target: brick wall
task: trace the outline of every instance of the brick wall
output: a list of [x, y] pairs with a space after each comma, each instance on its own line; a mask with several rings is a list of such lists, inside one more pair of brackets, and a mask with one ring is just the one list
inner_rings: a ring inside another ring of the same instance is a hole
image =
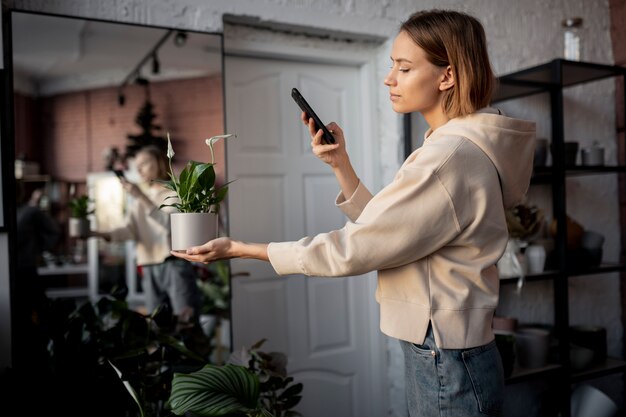
[[[104, 151], [109, 147], [116, 147], [123, 152], [128, 141], [127, 135], [140, 133], [140, 128], [135, 122], [135, 118], [145, 99], [144, 87], [132, 85], [125, 88], [126, 104], [122, 107], [117, 102], [117, 87], [104, 88], [63, 94], [37, 100], [36, 106], [32, 98], [16, 96], [16, 136], [20, 145], [16, 145], [16, 155], [20, 152], [41, 163], [42, 171], [58, 179], [75, 182], [85, 181], [87, 172], [97, 172], [105, 169]], [[204, 143], [204, 139], [213, 135], [224, 133], [222, 80], [220, 76], [208, 77], [152, 83], [150, 87], [151, 100], [156, 114], [155, 124], [162, 126], [162, 132], [170, 131], [176, 155], [176, 170], [189, 159], [208, 161], [210, 157], [209, 149]], [[223, 145], [220, 141], [217, 146], [216, 158], [218, 175], [223, 176]], [[41, 140], [32, 140], [36, 136]]]

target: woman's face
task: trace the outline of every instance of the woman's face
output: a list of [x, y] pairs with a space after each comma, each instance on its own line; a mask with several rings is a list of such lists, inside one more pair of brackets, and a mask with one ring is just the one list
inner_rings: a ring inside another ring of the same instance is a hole
[[154, 156], [147, 152], [141, 152], [141, 151], [136, 154], [135, 162], [137, 170], [142, 179], [147, 182], [157, 179], [159, 176], [159, 172], [158, 161]]
[[425, 115], [437, 110], [441, 110], [440, 100], [441, 94], [440, 85], [444, 78], [446, 69], [436, 66], [427, 60], [425, 51], [417, 45], [406, 32], [402, 31], [398, 34], [393, 43], [391, 59], [392, 67], [384, 81], [385, 85], [389, 87], [391, 101], [393, 110], [399, 113], [419, 112]]

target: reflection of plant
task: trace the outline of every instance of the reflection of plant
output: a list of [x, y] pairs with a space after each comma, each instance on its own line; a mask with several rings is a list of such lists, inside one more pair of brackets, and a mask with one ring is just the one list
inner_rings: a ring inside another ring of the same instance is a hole
[[76, 218], [85, 218], [89, 215], [94, 213], [95, 209], [89, 210], [89, 203], [90, 201], [87, 195], [83, 195], [78, 197], [74, 198], [69, 201], [69, 205], [71, 213], [71, 217]]
[[510, 209], [506, 210], [506, 220], [510, 238], [516, 238], [524, 240], [529, 240], [537, 234], [541, 229], [544, 219], [543, 212], [535, 206], [527, 206], [522, 204]]
[[182, 415], [188, 412], [200, 416], [212, 416], [225, 415], [258, 417], [262, 416], [283, 417], [294, 417], [302, 415], [292, 409], [301, 401], [302, 383], [293, 384], [293, 378], [287, 376], [286, 366], [287, 360], [284, 354], [276, 352], [265, 353], [257, 350], [265, 342], [265, 338], [248, 349], [244, 349], [231, 355], [230, 363], [222, 367], [207, 365], [201, 370], [187, 375], [175, 373], [172, 385], [172, 393], [169, 402], [175, 415]]
[[[101, 411], [108, 408], [110, 415], [135, 415], [138, 406], [140, 416], [163, 416], [166, 401], [169, 395], [174, 371], [195, 370], [206, 364], [210, 353], [210, 343], [198, 327], [178, 327], [178, 322], [168, 309], [158, 309], [150, 316], [145, 316], [129, 308], [124, 300], [106, 296], [94, 304], [87, 302], [70, 311], [55, 312], [56, 308], [50, 312], [56, 319], [50, 335], [49, 347], [51, 370], [59, 385], [75, 393], [77, 400]], [[134, 405], [124, 393], [120, 379], [135, 401]], [[114, 391], [128, 401], [119, 401], [120, 397], [110, 398]], [[58, 305], [66, 310], [66, 305]], [[117, 377], [113, 369], [119, 373]]]
[[[194, 264], [198, 276], [197, 283], [202, 295], [202, 300], [200, 310], [200, 314], [210, 314], [224, 317], [228, 317], [230, 309], [230, 280], [231, 276], [229, 267], [227, 261], [220, 260], [211, 263], [207, 265], [203, 264]], [[249, 276], [248, 272], [240, 272], [232, 276]]]
[[235, 135], [229, 134], [215, 136], [206, 140], [211, 152], [212, 161], [209, 163], [205, 163], [194, 161], [189, 161], [178, 176], [175, 175], [171, 165], [171, 161], [174, 153], [168, 133], [168, 148], [167, 155], [169, 162], [169, 172], [170, 180], [160, 182], [167, 188], [175, 192], [177, 199], [177, 203], [167, 204], [163, 204], [161, 207], [167, 206], [174, 207], [181, 213], [217, 213], [221, 202], [226, 196], [228, 189], [227, 184], [220, 187], [216, 186], [216, 177], [214, 169], [214, 156], [213, 147], [214, 143], [221, 139], [225, 139]]
[[230, 301], [229, 290], [229, 280], [230, 276], [227, 261], [216, 261], [206, 266], [198, 267], [198, 276], [197, 283], [202, 295], [202, 299], [200, 311], [201, 314], [211, 314], [220, 316], [224, 315], [228, 315]]

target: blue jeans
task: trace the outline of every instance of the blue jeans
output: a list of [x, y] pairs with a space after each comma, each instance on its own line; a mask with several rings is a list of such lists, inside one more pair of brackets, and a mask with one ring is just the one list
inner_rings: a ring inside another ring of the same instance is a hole
[[438, 349], [430, 326], [424, 344], [418, 345], [400, 340], [405, 359], [407, 401], [410, 417], [469, 417], [500, 416], [504, 397], [504, 374], [499, 352], [494, 341], [482, 346], [465, 349]]

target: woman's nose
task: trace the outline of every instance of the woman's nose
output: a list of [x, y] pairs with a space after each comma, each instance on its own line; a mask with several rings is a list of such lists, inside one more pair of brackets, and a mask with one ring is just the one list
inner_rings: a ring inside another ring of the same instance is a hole
[[390, 86], [395, 85], [395, 79], [392, 75], [392, 74], [391, 70], [387, 75], [384, 80], [384, 84], [387, 86]]

